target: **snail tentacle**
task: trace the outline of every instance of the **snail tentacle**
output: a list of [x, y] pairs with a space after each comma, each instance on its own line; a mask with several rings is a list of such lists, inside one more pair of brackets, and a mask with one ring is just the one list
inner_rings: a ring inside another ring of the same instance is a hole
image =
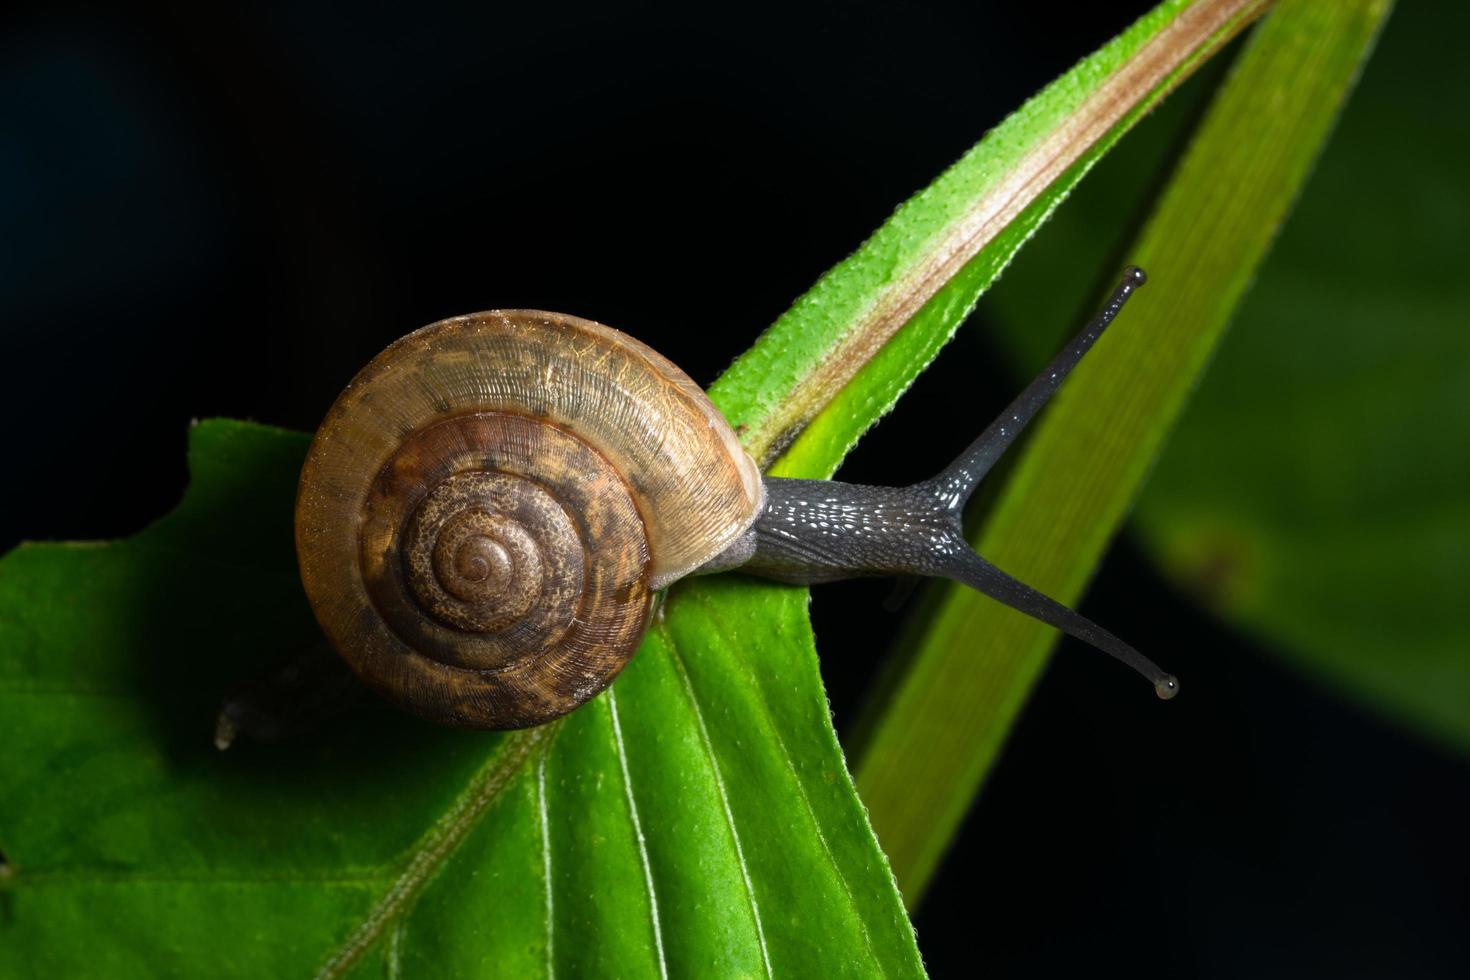
[[971, 550], [956, 553], [956, 563], [947, 576], [1113, 656], [1153, 683], [1157, 697], [1167, 700], [1175, 696], [1180, 688], [1176, 677], [1165, 672], [1156, 664], [1110, 632], [1066, 606], [1004, 572]]
[[961, 510], [981, 480], [1052, 396], [1065, 379], [1116, 317], [1134, 291], [1145, 283], [1147, 277], [1140, 267], [1130, 266], [1102, 309], [962, 453], [928, 484], [951, 510]]
[[1146, 277], [1140, 268], [1130, 267], [1102, 311], [959, 457], [934, 478], [908, 487], [878, 487], [833, 481], [766, 478], [766, 506], [744, 538], [700, 571], [715, 571], [737, 566], [749, 573], [802, 585], [870, 575], [942, 577], [957, 581], [1108, 653], [1150, 680], [1161, 698], [1173, 697], [1179, 682], [1122, 640], [1074, 611], [1006, 573], [973, 551], [962, 534], [962, 507], [978, 483], [1025, 426], [1036, 415]]

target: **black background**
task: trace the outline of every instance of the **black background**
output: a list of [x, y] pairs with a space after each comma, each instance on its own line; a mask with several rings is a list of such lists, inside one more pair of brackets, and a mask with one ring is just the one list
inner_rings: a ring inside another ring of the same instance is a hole
[[[1149, 4], [1054, 4], [562, 5], [266, 6], [240, 12], [191, 3], [116, 12], [75, 4], [7, 14], [1, 50], [0, 322], [6, 371], [0, 401], [7, 441], [0, 549], [22, 538], [123, 536], [168, 510], [183, 491], [185, 427], [191, 418], [225, 414], [310, 430], [346, 380], [390, 339], [440, 317], [488, 307], [540, 307], [591, 317], [637, 334], [707, 383], [817, 277], [1000, 118]], [[1163, 707], [1116, 665], [1064, 643], [916, 919], [921, 950], [935, 975], [1031, 975], [1121, 969], [1138, 976], [1470, 976], [1465, 911], [1470, 780], [1463, 764], [1339, 702], [1192, 610], [1123, 539], [1103, 568], [1083, 610], [1188, 676], [1187, 697]], [[896, 483], [928, 475], [1004, 402], [1018, 382], [987, 361], [985, 304], [968, 327], [842, 470], [846, 478]], [[898, 620], [875, 609], [887, 585], [849, 582], [816, 590], [814, 616], [839, 730], [848, 731]]]

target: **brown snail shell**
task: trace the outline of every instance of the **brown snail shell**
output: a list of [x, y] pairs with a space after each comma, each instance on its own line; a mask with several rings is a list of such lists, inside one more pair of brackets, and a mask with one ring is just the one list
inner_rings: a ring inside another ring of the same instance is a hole
[[644, 631], [653, 592], [709, 561], [749, 527], [763, 506], [761, 475], [719, 412], [685, 373], [647, 346], [607, 326], [561, 314], [527, 311], [493, 311], [439, 321], [397, 341], [365, 367], [337, 399], [315, 437], [302, 472], [296, 514], [297, 552], [306, 593], [329, 640], [363, 679], [406, 709], [441, 722], [475, 729], [535, 725], [567, 713], [605, 688], [633, 655]]

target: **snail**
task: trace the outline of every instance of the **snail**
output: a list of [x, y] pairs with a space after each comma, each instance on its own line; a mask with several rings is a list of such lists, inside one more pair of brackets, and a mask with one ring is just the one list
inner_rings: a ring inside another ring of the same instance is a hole
[[[637, 650], [658, 591], [687, 576], [735, 570], [790, 583], [810, 584], [860, 576], [934, 576], [956, 580], [1111, 654], [1151, 680], [1162, 699], [1176, 694], [1178, 682], [1117, 637], [987, 562], [968, 545], [961, 530], [962, 509], [976, 486], [1146, 279], [1131, 266], [1103, 309], [981, 435], [937, 476], [908, 487], [877, 487], [833, 481], [765, 477], [703, 391], [675, 365], [636, 339], [601, 324], [561, 314], [511, 309], [444, 319], [403, 337], [367, 365], [338, 397], [312, 441], [299, 481], [295, 540], [304, 589], [328, 642], [361, 680], [406, 710], [447, 725], [484, 729], [522, 728], [548, 722], [577, 708], [608, 686]], [[239, 730], [267, 736], [324, 699], [333, 667], [296, 663], [226, 702], [216, 740], [223, 748]]]

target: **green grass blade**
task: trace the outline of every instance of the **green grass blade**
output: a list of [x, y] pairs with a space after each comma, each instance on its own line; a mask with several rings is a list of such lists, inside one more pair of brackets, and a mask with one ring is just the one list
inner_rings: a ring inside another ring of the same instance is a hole
[[1462, 163], [1470, 149], [1470, 129], [1444, 107], [1470, 105], [1470, 78], [1459, 65], [1424, 58], [1443, 39], [1470, 31], [1470, 7], [1399, 6], [1326, 156], [1185, 414], [1138, 503], [1130, 528], [1179, 587], [1325, 693], [1373, 711], [1396, 727], [1463, 754], [1470, 753], [1470, 628], [1465, 612], [1470, 563], [1470, 453], [1446, 448], [1470, 446], [1470, 333], [1465, 327], [1470, 298], [1463, 239], [1470, 198]]
[[[1152, 216], [1128, 256], [1151, 272], [1150, 284], [1069, 381], [1038, 428], [976, 542], [981, 552], [1002, 567], [1064, 601], [1075, 602], [1117, 529], [1159, 448], [1308, 173], [1389, 9], [1388, 0], [1286, 0], [1257, 30], [1222, 88]], [[1054, 631], [963, 589], [947, 589], [901, 681], [872, 728], [857, 766], [857, 784], [909, 904], [918, 901], [1058, 637]], [[1154, 652], [1172, 666], [1166, 651]]]
[[887, 411], [948, 340], [995, 277], [1089, 169], [1150, 108], [1264, 8], [1263, 0], [1168, 0], [1077, 65], [1007, 118], [932, 184], [909, 200], [854, 254], [824, 275], [709, 390], [761, 466], [781, 476], [829, 476], [861, 435]]

